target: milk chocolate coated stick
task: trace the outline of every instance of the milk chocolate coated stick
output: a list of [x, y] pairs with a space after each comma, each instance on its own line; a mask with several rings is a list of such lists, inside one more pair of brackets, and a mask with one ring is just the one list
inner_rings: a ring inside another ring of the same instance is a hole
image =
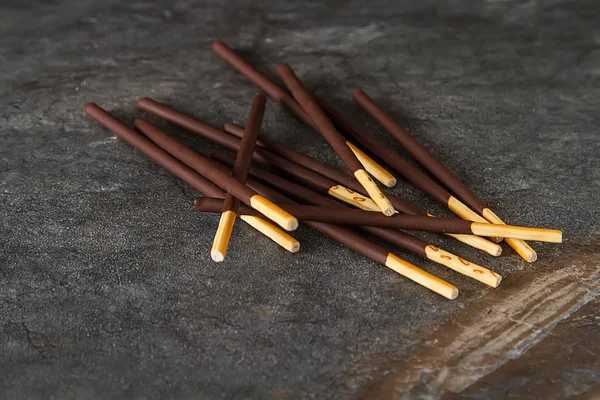
[[[271, 96], [275, 100], [285, 105], [293, 114], [313, 128], [318, 131], [318, 127], [313, 122], [311, 118], [295, 100], [283, 89], [258, 71], [226, 45], [218, 40], [213, 43], [213, 50], [223, 59], [235, 68], [252, 82]], [[450, 196], [443, 188], [423, 174], [417, 169], [403, 169], [396, 169], [401, 173], [406, 170], [406, 174], [405, 178], [413, 183], [419, 182], [419, 188], [449, 208], [463, 219], [471, 220], [477, 222], [485, 222], [486, 220], [470, 209], [456, 198]], [[327, 175], [330, 178], [343, 184], [345, 183], [331, 176]], [[394, 207], [398, 207], [388, 195], [388, 197]], [[356, 191], [357, 189], [345, 184], [346, 186], [351, 188]], [[423, 176], [425, 180], [419, 181]], [[495, 240], [501, 240], [497, 238]]]
[[[387, 145], [372, 135], [358, 124], [353, 121], [343, 113], [320, 99], [317, 99], [323, 109], [335, 124], [354, 138], [367, 149], [380, 158], [402, 175], [406, 179], [416, 187], [461, 217], [466, 220], [484, 223], [488, 222], [487, 220], [469, 208], [459, 200], [453, 196], [445, 189], [388, 147]], [[491, 239], [499, 243], [503, 239], [499, 237], [494, 237]]]
[[[276, 167], [284, 173], [321, 193], [327, 193], [347, 203], [367, 211], [379, 211], [378, 207], [369, 199], [361, 199], [351, 190], [365, 191], [356, 181], [336, 170], [293, 150], [272, 141], [263, 136], [260, 143], [264, 146], [273, 147], [274, 151], [299, 163], [311, 165], [310, 170], [288, 160], [282, 160], [281, 157], [267, 156], [261, 161]], [[464, 243], [484, 251], [492, 256], [499, 256], [502, 250], [500, 246], [479, 236], [446, 233], [450, 236]], [[395, 196], [388, 196], [394, 206], [406, 214], [432, 217], [434, 216]], [[230, 123], [226, 125], [228, 131], [240, 136], [244, 129]], [[313, 173], [314, 169], [319, 169], [328, 175], [339, 179], [335, 182], [321, 174]], [[349, 186], [348, 187], [337, 185], [337, 181]]]
[[378, 206], [384, 214], [389, 216], [395, 213], [394, 207], [370, 177], [356, 156], [346, 144], [344, 139], [335, 128], [313, 98], [300, 81], [290, 67], [286, 64], [280, 64], [277, 68], [277, 72], [293, 95], [296, 100], [310, 117], [318, 128], [318, 132], [324, 137], [334, 151], [340, 158], [346, 166], [365, 189], [371, 198]]
[[[256, 141], [262, 122], [266, 100], [265, 96], [259, 93], [254, 96], [245, 132], [241, 140], [234, 167], [233, 168], [233, 178], [244, 185], [248, 175], [248, 170], [251, 163]], [[222, 262], [225, 258], [231, 234], [239, 206], [239, 200], [235, 198], [229, 193], [227, 193], [222, 205], [222, 211], [220, 221], [213, 242], [211, 253], [212, 259], [217, 262]]]
[[[217, 54], [270, 96], [277, 101], [283, 104], [295, 115], [314, 129], [318, 130], [310, 117], [306, 114], [302, 108], [287, 92], [254, 68], [224, 43], [216, 40], [213, 44], [213, 49]], [[483, 238], [468, 236], [454, 236], [454, 238], [464, 243], [487, 252], [489, 254], [497, 256], [501, 254], [501, 247], [490, 243]], [[458, 201], [452, 201], [452, 210], [462, 217], [461, 218], [483, 222], [483, 217], [480, 221], [478, 215]], [[397, 205], [389, 195], [388, 197], [393, 206], [399, 209]], [[330, 175], [325, 175], [338, 182], [343, 182]], [[493, 238], [498, 242], [501, 238]], [[308, 168], [312, 168], [307, 165], [301, 164]], [[314, 170], [317, 172], [322, 173], [322, 171]], [[354, 188], [355, 191], [360, 191]]]
[[[256, 144], [267, 149], [272, 153], [277, 155], [340, 184], [364, 195], [368, 195], [366, 191], [358, 181], [340, 171], [321, 162], [296, 151], [289, 147], [274, 141], [262, 134]], [[412, 204], [393, 195], [387, 195], [394, 208], [403, 213], [414, 215], [427, 215], [427, 213]], [[239, 138], [243, 134], [244, 128], [230, 122], [224, 125], [224, 130]]]
[[[360, 89], [356, 89], [353, 93], [353, 99], [372, 117], [380, 124], [426, 169], [448, 187], [460, 198], [464, 201], [488, 221], [492, 223], [503, 224], [504, 222], [498, 217], [471, 191], [455, 176], [435, 157], [411, 135], [398, 124], [373, 101], [365, 92]], [[506, 242], [522, 257], [529, 262], [534, 262], [537, 258], [537, 254], [528, 244], [521, 240], [511, 239]]]
[[[563, 239], [560, 231], [545, 229], [513, 226], [476, 223], [464, 220], [435, 218], [423, 216], [414, 216], [399, 214], [388, 217], [370, 212], [356, 209], [302, 205], [277, 204], [301, 221], [311, 221], [324, 222], [345, 225], [372, 226], [385, 228], [443, 233], [474, 234], [482, 234], [501, 233], [507, 237], [516, 237], [522, 239], [559, 243]], [[198, 201], [204, 211], [219, 212], [223, 209], [223, 200], [216, 198], [202, 198]]]
[[[322, 233], [354, 250], [408, 278], [421, 285], [449, 299], [455, 299], [458, 295], [458, 289], [452, 285], [426, 272], [391, 253], [382, 247], [371, 242], [357, 234], [351, 231], [335, 225], [319, 222], [307, 221], [306, 225]], [[295, 204], [293, 201], [283, 195], [255, 182], [249, 180], [248, 182], [256, 192], [273, 201], [285, 204]]]
[[[234, 151], [238, 151], [241, 140], [224, 132], [168, 107], [149, 98], [142, 98], [137, 101], [139, 109], [171, 122], [203, 137], [228, 149]], [[363, 207], [367, 204], [375, 207], [380, 210], [370, 198], [346, 189], [341, 184], [334, 184], [327, 190], [331, 196], [335, 197], [359, 207]], [[253, 156], [254, 160], [263, 164], [284, 165], [286, 167], [286, 160], [262, 149], [256, 149]], [[312, 174], [314, 180], [318, 182], [320, 177], [316, 174]], [[364, 190], [357, 181], [351, 180], [363, 190]]]
[[[85, 106], [86, 114], [117, 136], [135, 148], [204, 195], [212, 197], [223, 198], [226, 192], [216, 186], [198, 173], [169, 154], [147, 138], [116, 119], [96, 104], [90, 103]], [[294, 238], [262, 218], [251, 216], [241, 216], [243, 220], [290, 252], [299, 252], [300, 245]]]

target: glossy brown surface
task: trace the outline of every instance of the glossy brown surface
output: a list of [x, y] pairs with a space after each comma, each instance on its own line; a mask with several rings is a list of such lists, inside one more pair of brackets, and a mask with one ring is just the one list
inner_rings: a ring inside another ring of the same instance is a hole
[[464, 201], [467, 205], [480, 214], [482, 214], [486, 205], [434, 156], [411, 135], [382, 110], [365, 92], [360, 89], [356, 89], [353, 93], [353, 98], [360, 106], [389, 132], [419, 163], [446, 186], [460, 199]]
[[215, 40], [212, 46], [214, 52], [241, 73], [258, 87], [269, 95], [273, 99], [283, 104], [297, 117], [310, 126], [316, 129], [316, 127], [311, 119], [293, 97], [283, 89], [253, 67], [248, 63], [238, 54], [220, 40]]
[[[240, 183], [245, 184], [252, 159], [264, 113], [266, 100], [265, 96], [258, 92], [254, 97], [244, 133], [241, 139], [234, 166], [232, 176]], [[230, 210], [236, 212], [239, 207], [239, 201], [235, 197], [228, 193], [225, 198], [222, 209], [224, 211]]]
[[290, 67], [286, 64], [280, 64], [277, 68], [277, 72], [293, 95], [295, 99], [309, 116], [316, 126], [318, 131], [326, 140], [335, 152], [341, 159], [348, 169], [353, 173], [363, 168], [359, 161], [346, 144], [344, 139], [336, 129], [310, 93], [305, 87]]
[[[320, 232], [333, 239], [379, 263], [385, 265], [389, 252], [384, 248], [372, 242], [350, 230], [328, 223], [312, 221], [304, 221], [304, 224], [311, 228]], [[248, 184], [251, 188], [264, 197], [274, 202], [278, 202], [284, 207], [297, 204], [293, 200], [282, 194], [257, 182], [249, 180]], [[218, 157], [223, 163], [232, 166], [235, 160], [223, 153], [220, 153], [222, 157]], [[202, 200], [198, 199], [197, 203], [195, 199], [195, 205], [201, 206]], [[252, 175], [257, 168], [253, 167], [250, 172]]]
[[[440, 233], [472, 234], [470, 221], [418, 216], [402, 215], [396, 215], [387, 217], [378, 213], [343, 207], [329, 207], [302, 205], [278, 204], [284, 209], [301, 220], [323, 222], [346, 225], [369, 226], [398, 229], [433, 232]], [[219, 212], [223, 209], [223, 200], [216, 198], [205, 198], [201, 205], [206, 208], [204, 211]]]
[[353, 138], [361, 145], [383, 161], [397, 172], [401, 174], [405, 179], [443, 205], [446, 206], [451, 195], [448, 191], [411, 164], [381, 141], [342, 112], [334, 107], [328, 104], [323, 99], [318, 99], [321, 106], [334, 123]]

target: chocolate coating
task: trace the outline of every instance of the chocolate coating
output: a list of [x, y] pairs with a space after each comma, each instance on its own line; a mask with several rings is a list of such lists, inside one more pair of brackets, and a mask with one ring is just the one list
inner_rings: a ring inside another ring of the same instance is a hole
[[[235, 179], [244, 185], [248, 176], [248, 171], [250, 167], [256, 143], [262, 122], [266, 101], [265, 95], [258, 93], [254, 96], [245, 131], [241, 139], [232, 174]], [[239, 205], [239, 200], [235, 198], [228, 192], [223, 203], [223, 211], [232, 211], [237, 212]]]
[[[207, 197], [196, 197], [194, 200], [194, 208], [199, 211], [203, 212], [216, 213], [220, 213], [223, 211], [225, 202], [223, 199]], [[237, 215], [248, 215], [253, 216], [262, 217], [262, 214], [255, 210], [249, 207], [244, 205], [240, 205], [237, 211]]]
[[[323, 222], [346, 225], [369, 226], [398, 229], [433, 232], [440, 233], [472, 234], [470, 221], [419, 216], [401, 215], [396, 215], [388, 217], [371, 212], [343, 207], [326, 207], [307, 205], [279, 204], [279, 206], [300, 220]], [[204, 211], [215, 212], [222, 212], [224, 201], [216, 198], [203, 198], [202, 203]]]
[[[385, 265], [389, 252], [384, 248], [371, 242], [352, 231], [344, 228], [323, 222], [305, 221], [304, 224], [322, 233], [377, 262]], [[287, 205], [288, 204], [297, 204], [286, 196], [250, 179], [247, 184], [264, 197], [276, 203]], [[227, 164], [231, 166], [235, 162], [232, 158], [221, 152]], [[424, 246], [421, 250], [422, 256], [425, 257]], [[252, 167], [250, 171], [255, 170], [258, 168]], [[414, 241], [419, 241], [415, 237]], [[419, 247], [414, 244], [413, 247]]]
[[[371, 242], [360, 235], [348, 229], [328, 223], [312, 221], [304, 221], [305, 225], [322, 233], [356, 251], [381, 264], [385, 265], [389, 252], [384, 248]], [[248, 183], [256, 192], [276, 203], [287, 205], [296, 203], [284, 195], [250, 179]], [[406, 240], [406, 247], [414, 247], [416, 253], [426, 257], [424, 247], [420, 248], [418, 243], [410, 243], [410, 240]], [[413, 242], [421, 242], [417, 239], [404, 235], [415, 240]], [[397, 232], [399, 237], [404, 234]], [[331, 199], [324, 198], [325, 202]], [[339, 204], [332, 200], [333, 204]], [[321, 196], [314, 194], [318, 197], [322, 197]]]
[[[149, 98], [140, 98], [137, 102], [137, 106], [139, 110], [144, 111], [160, 118], [175, 124], [199, 135], [232, 151], [238, 152], [240, 140], [222, 131], [195, 119], [183, 113], [179, 112]], [[263, 159], [262, 163], [267, 163]]]
[[277, 73], [283, 80], [295, 99], [312, 120], [318, 129], [317, 131], [325, 138], [334, 151], [338, 155], [349, 170], [353, 173], [357, 171], [363, 169], [363, 167], [348, 146], [346, 145], [345, 140], [340, 133], [336, 130], [334, 126], [306, 88], [287, 64], [280, 64], [277, 68]]
[[201, 193], [207, 196], [221, 198], [225, 197], [225, 192], [206, 179], [191, 168], [172, 156], [146, 137], [122, 123], [100, 107], [93, 103], [89, 103], [85, 107], [86, 114], [117, 136], [138, 150]]
[[[149, 113], [173, 123], [216, 143], [232, 151], [239, 151], [240, 139], [201, 122], [191, 117], [148, 98], [142, 98], [138, 100], [138, 108]], [[333, 186], [337, 184], [329, 179], [262, 149], [256, 149], [253, 156], [254, 160], [260, 163], [274, 166], [283, 171], [288, 172], [301, 181], [312, 186], [325, 193]], [[354, 181], [363, 191], [362, 186], [356, 181]]]
[[[259, 137], [260, 142], [264, 145], [276, 144], [275, 150], [285, 150], [285, 155], [290, 157], [293, 162], [287, 160], [262, 149], [258, 149], [254, 152], [253, 159], [260, 163], [274, 166], [306, 184], [324, 193], [337, 184], [341, 184], [364, 195], [369, 195], [359, 182], [335, 169], [294, 151], [286, 146], [278, 144], [263, 137]], [[189, 116], [148, 98], [139, 98], [137, 105], [139, 109], [171, 122], [233, 151], [238, 151], [240, 140], [229, 134], [199, 121]], [[427, 213], [412, 204], [392, 195], [387, 195], [393, 206], [399, 211], [413, 215], [427, 215]], [[330, 177], [335, 175], [335, 181], [296, 164], [305, 162], [310, 159], [312, 165], [319, 168]]]
[[319, 222], [307, 221], [305, 224], [356, 251], [381, 264], [385, 265], [389, 254], [389, 252], [384, 248], [371, 242], [362, 236], [350, 230], [339, 227], [335, 225]]
[[311, 119], [297, 102], [284, 90], [249, 64], [223, 42], [217, 40], [213, 42], [213, 51], [242, 74], [249, 80], [275, 100], [284, 104], [295, 115], [310, 126], [316, 130], [316, 127]]
[[285, 94], [285, 91], [262, 74], [253, 68], [236, 53], [223, 42], [219, 40], [215, 40], [212, 44], [213, 51], [228, 63], [239, 71], [257, 86], [271, 97], [278, 100]]
[[411, 135], [398, 124], [377, 105], [365, 92], [360, 89], [356, 89], [353, 93], [353, 99], [357, 103], [404, 147], [419, 163], [453, 192], [458, 198], [462, 200], [470, 207], [481, 214], [487, 206], [471, 191], [434, 156]]

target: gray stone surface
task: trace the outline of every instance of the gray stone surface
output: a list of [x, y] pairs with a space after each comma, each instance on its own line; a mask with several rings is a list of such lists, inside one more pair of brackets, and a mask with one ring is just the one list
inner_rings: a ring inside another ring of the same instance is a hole
[[[564, 229], [564, 245], [534, 244], [541, 260], [529, 266], [507, 248], [502, 258], [492, 259], [445, 238], [418, 234], [464, 257], [487, 266], [507, 277], [502, 287], [508, 297], [523, 279], [571, 267], [571, 254], [589, 255], [573, 274], [585, 272], [588, 295], [559, 316], [565, 320], [597, 295], [596, 257], [600, 229], [597, 204], [600, 194], [600, 113], [600, 5], [595, 1], [566, 1], [274, 2], [164, 1], [134, 2], [57, 1], [1, 2], [0, 11], [0, 397], [30, 399], [161, 398], [342, 398], [356, 396], [394, 372], [395, 361], [423, 343], [418, 327], [442, 327], [460, 310], [479, 310], [492, 292], [481, 285], [398, 250], [400, 255], [460, 287], [461, 295], [456, 302], [446, 301], [357, 254], [302, 227], [295, 235], [302, 243], [301, 254], [288, 254], [248, 227], [237, 224], [226, 263], [213, 264], [208, 257], [217, 216], [196, 214], [191, 205], [195, 192], [84, 116], [83, 105], [92, 100], [129, 123], [136, 117], [135, 100], [142, 95], [155, 98], [217, 126], [231, 120], [244, 123], [255, 88], [211, 52], [210, 43], [219, 37], [271, 75], [276, 62], [290, 62], [307, 85], [353, 114], [399, 152], [399, 147], [349, 101], [352, 88], [361, 87], [380, 102], [508, 222]], [[598, 314], [595, 306], [581, 325], [568, 323], [546, 347], [530, 353], [527, 366], [548, 359], [557, 369], [547, 369], [571, 384], [570, 388], [543, 385], [544, 373], [505, 366], [465, 390], [465, 398], [504, 398], [506, 393], [493, 386], [498, 382], [547, 399], [592, 393], [600, 371], [592, 359], [567, 363], [548, 355], [583, 332], [588, 350], [597, 356]], [[264, 126], [269, 135], [334, 166], [341, 166], [323, 140], [270, 101]], [[402, 182], [392, 191], [440, 215], [448, 215], [441, 207]], [[215, 146], [161, 122], [168, 132], [206, 154]], [[450, 395], [442, 389], [428, 396]]]

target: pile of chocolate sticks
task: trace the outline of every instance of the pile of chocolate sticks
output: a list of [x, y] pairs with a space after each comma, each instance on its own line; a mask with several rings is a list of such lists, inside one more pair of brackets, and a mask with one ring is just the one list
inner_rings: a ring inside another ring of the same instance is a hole
[[[259, 72], [221, 41], [214, 41], [214, 52], [245, 76], [261, 90], [319, 133], [351, 172], [352, 177], [260, 134], [266, 98], [262, 93], [255, 94], [245, 128], [228, 122], [222, 131], [149, 98], [138, 99], [138, 109], [170, 122], [237, 153], [235, 159], [218, 150], [209, 158], [186, 147], [144, 119], [135, 119], [137, 131], [122, 123], [94, 103], [86, 104], [85, 111], [90, 117], [203, 194], [194, 201], [196, 210], [222, 214], [210, 254], [216, 262], [224, 260], [236, 216], [290, 252], [299, 252], [300, 243], [286, 232], [296, 230], [299, 221], [421, 285], [449, 299], [458, 297], [457, 288], [391, 253], [360, 235], [356, 230], [365, 232], [496, 288], [502, 279], [498, 274], [399, 230], [410, 230], [443, 233], [493, 256], [499, 256], [502, 250], [498, 243], [503, 240], [528, 262], [536, 261], [536, 253], [524, 240], [562, 242], [562, 231], [507, 225], [422, 145], [389, 116], [361, 89], [354, 90], [353, 99], [394, 137], [406, 151], [440, 182], [433, 180], [343, 113], [309, 91], [286, 63], [279, 65], [277, 71], [289, 92]], [[370, 176], [387, 187], [395, 186], [396, 178], [349, 140], [361, 146], [419, 189], [463, 219], [439, 218], [396, 196], [385, 194]]]

